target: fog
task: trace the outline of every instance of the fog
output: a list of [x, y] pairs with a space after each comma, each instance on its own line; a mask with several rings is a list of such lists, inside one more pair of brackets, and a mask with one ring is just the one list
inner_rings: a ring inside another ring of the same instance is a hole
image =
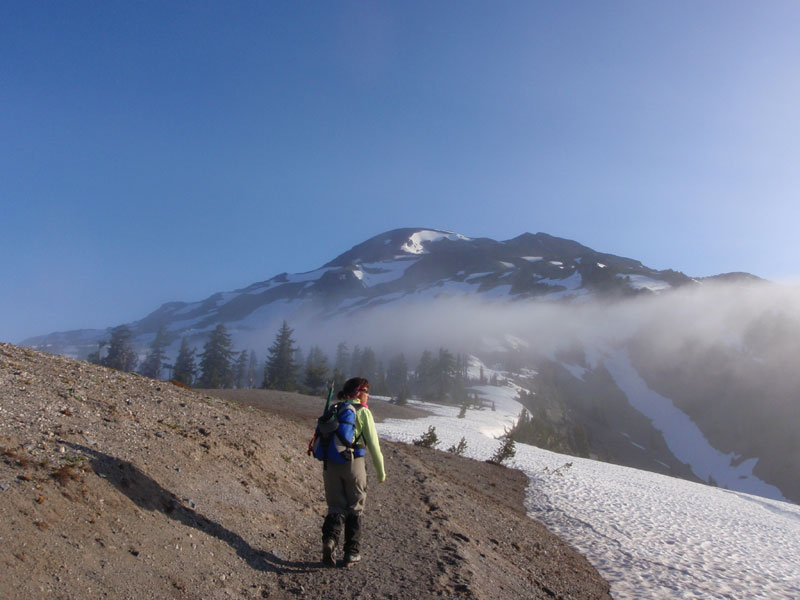
[[689, 351], [701, 353], [711, 348], [724, 347], [741, 356], [742, 352], [759, 361], [797, 355], [800, 344], [800, 287], [768, 283], [726, 284], [719, 283], [695, 286], [663, 293], [613, 301], [581, 300], [565, 303], [546, 301], [507, 301], [460, 297], [390, 304], [361, 312], [352, 317], [329, 321], [322, 327], [310, 321], [290, 322], [303, 349], [315, 343], [331, 354], [341, 341], [352, 349], [355, 345], [370, 346], [381, 356], [403, 351], [411, 358], [428, 349], [446, 348], [454, 352], [479, 353], [514, 345], [505, 337], [510, 335], [524, 342], [532, 353], [552, 355], [580, 344], [587, 349], [600, 349], [636, 339], [647, 342], [653, 352], [665, 356]]

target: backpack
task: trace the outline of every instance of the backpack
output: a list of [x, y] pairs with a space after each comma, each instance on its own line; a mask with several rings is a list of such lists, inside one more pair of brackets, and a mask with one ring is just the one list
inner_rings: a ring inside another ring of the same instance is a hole
[[355, 425], [357, 411], [363, 406], [343, 401], [331, 405], [317, 420], [317, 426], [313, 437], [309, 445], [308, 453], [327, 464], [328, 461], [339, 463], [345, 463], [350, 461], [355, 457], [365, 456], [365, 446], [357, 443], [355, 436]]

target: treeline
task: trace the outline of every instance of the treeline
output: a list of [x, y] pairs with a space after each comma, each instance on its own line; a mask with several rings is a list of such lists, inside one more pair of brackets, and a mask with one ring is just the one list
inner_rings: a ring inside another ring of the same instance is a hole
[[332, 359], [317, 345], [312, 345], [305, 354], [293, 337], [294, 331], [285, 320], [268, 349], [264, 362], [260, 364], [254, 350], [235, 350], [226, 327], [220, 323], [210, 334], [200, 354], [183, 338], [174, 364], [166, 363], [166, 349], [171, 341], [165, 328], [158, 330], [141, 365], [130, 342], [132, 335], [130, 329], [124, 325], [112, 329], [109, 340], [100, 342], [98, 350], [88, 356], [88, 360], [112, 368], [159, 379], [165, 369], [172, 379], [192, 387], [211, 388], [265, 388], [314, 394], [322, 393], [332, 380], [339, 390], [348, 377], [357, 376], [369, 378], [373, 395], [392, 396], [396, 402], [404, 403], [410, 395], [425, 400], [463, 405], [475, 399], [465, 390], [474, 383], [486, 383], [482, 368], [479, 379], [471, 381], [468, 376], [468, 357], [441, 347], [437, 352], [426, 349], [421, 355], [415, 369], [411, 369], [403, 352], [382, 360], [370, 346], [339, 344]]

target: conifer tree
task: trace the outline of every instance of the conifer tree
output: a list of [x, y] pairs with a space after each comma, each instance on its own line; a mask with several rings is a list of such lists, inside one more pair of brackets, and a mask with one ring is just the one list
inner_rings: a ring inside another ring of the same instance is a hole
[[354, 377], [359, 375], [361, 368], [361, 351], [360, 346], [356, 344], [351, 354], [350, 360], [349, 373], [348, 377]]
[[334, 370], [339, 372], [345, 378], [350, 369], [350, 364], [351, 356], [348, 347], [344, 342], [338, 344], [335, 356], [334, 366]]
[[200, 358], [200, 367], [202, 374], [199, 383], [200, 387], [207, 388], [222, 388], [231, 387], [234, 375], [232, 365], [233, 354], [231, 338], [223, 324], [219, 324], [211, 333]]
[[379, 361], [377, 365], [375, 374], [373, 379], [370, 380], [371, 384], [371, 388], [373, 391], [374, 395], [387, 395], [387, 388], [385, 372], [382, 361]]
[[294, 361], [296, 347], [292, 335], [293, 331], [284, 320], [282, 326], [268, 352], [268, 357], [265, 365], [264, 382], [264, 387], [286, 391], [293, 391], [296, 387], [296, 375], [297, 367]]
[[371, 347], [367, 346], [363, 350], [360, 355], [360, 361], [359, 368], [354, 372], [355, 376], [359, 376], [370, 380], [371, 382], [377, 380], [377, 360], [374, 352]]
[[467, 444], [466, 438], [462, 436], [460, 440], [457, 445], [453, 445], [448, 448], [447, 451], [454, 454], [458, 456], [462, 456], [466, 450]]
[[86, 360], [91, 363], [96, 364], [103, 364], [101, 359], [101, 355], [104, 347], [108, 344], [108, 340], [100, 340], [98, 343], [98, 349], [95, 351], [89, 353]]
[[248, 369], [249, 359], [247, 350], [242, 350], [239, 354], [234, 368], [235, 378], [235, 387], [241, 389], [247, 387], [248, 379]]
[[436, 392], [439, 398], [443, 400], [448, 396], [448, 394], [452, 395], [453, 389], [454, 376], [456, 371], [456, 361], [454, 355], [444, 348], [440, 348], [438, 359], [436, 363]]
[[[306, 358], [302, 349], [298, 346], [294, 352], [293, 361], [296, 367], [296, 379], [301, 375], [302, 375], [301, 371], [303, 370], [306, 363]], [[299, 378], [302, 379], [302, 377]]]
[[393, 394], [397, 394], [407, 386], [408, 372], [408, 367], [403, 352], [389, 360], [387, 369], [386, 380], [389, 393]]
[[406, 387], [402, 387], [396, 398], [394, 403], [399, 406], [406, 406], [408, 403], [408, 395]]
[[334, 369], [332, 376], [333, 381], [335, 390], [341, 390], [344, 386], [345, 381], [346, 383], [347, 378], [345, 374], [337, 369]]
[[110, 340], [108, 346], [108, 352], [105, 357], [100, 360], [101, 364], [107, 367], [127, 372], [134, 372], [138, 359], [130, 342], [132, 334], [129, 328], [125, 324], [112, 329]]
[[165, 349], [169, 342], [166, 328], [163, 324], [159, 328], [150, 346], [149, 352], [140, 367], [139, 371], [141, 375], [154, 379], [158, 379], [164, 363], [165, 355]]
[[436, 362], [430, 350], [425, 350], [421, 356], [416, 371], [416, 381], [419, 394], [422, 400], [430, 401], [436, 399], [436, 385], [437, 381], [436, 372]]
[[512, 433], [507, 431], [504, 435], [499, 438], [501, 443], [490, 460], [492, 463], [501, 464], [506, 460], [514, 457], [516, 452], [515, 443]]
[[251, 350], [249, 358], [249, 362], [247, 372], [247, 387], [251, 389], [255, 387], [256, 383], [255, 379], [256, 375], [257, 363], [257, 357], [255, 351]]
[[304, 384], [314, 393], [324, 390], [329, 380], [328, 358], [319, 346], [312, 346], [306, 360], [304, 376]]
[[438, 437], [434, 426], [429, 426], [428, 430], [419, 438], [412, 441], [413, 445], [421, 446], [427, 448], [435, 448], [439, 442]]
[[177, 356], [175, 362], [173, 378], [177, 381], [189, 386], [193, 385], [197, 369], [195, 361], [195, 349], [190, 349], [187, 337], [182, 338], [180, 349]]

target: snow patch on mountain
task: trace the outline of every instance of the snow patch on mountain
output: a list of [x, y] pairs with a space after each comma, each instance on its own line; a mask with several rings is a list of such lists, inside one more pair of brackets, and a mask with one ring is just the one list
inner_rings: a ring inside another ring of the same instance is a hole
[[567, 277], [560, 279], [545, 278], [540, 280], [539, 283], [551, 286], [560, 286], [565, 288], [568, 290], [577, 290], [582, 286], [583, 280], [579, 272], [576, 271]]
[[406, 242], [401, 247], [402, 250], [410, 254], [422, 254], [427, 253], [424, 247], [426, 243], [433, 242], [437, 242], [446, 239], [454, 241], [468, 241], [471, 239], [457, 233], [432, 230], [422, 230], [411, 235]]
[[281, 283], [301, 283], [317, 281], [327, 272], [334, 269], [330, 267], [327, 267], [303, 273], [293, 274], [283, 274], [284, 281]]
[[565, 368], [573, 377], [581, 381], [584, 381], [584, 377], [588, 370], [584, 367], [577, 365], [571, 364], [563, 361], [559, 361], [559, 364]]
[[[800, 598], [800, 507], [609, 463], [567, 456], [517, 442], [516, 455], [509, 464], [524, 471], [530, 479], [526, 504], [529, 516], [537, 519], [586, 556], [611, 585], [612, 596], [618, 600], [654, 599], [658, 600], [693, 599], [729, 600], [736, 597], [761, 600]], [[480, 394], [489, 405], [494, 401], [497, 409], [468, 410], [464, 418], [458, 419], [459, 407], [410, 402], [432, 412], [433, 416], [412, 420], [388, 420], [380, 424], [380, 436], [408, 443], [419, 438], [431, 426], [435, 427], [441, 450], [457, 444], [463, 436], [467, 444], [465, 455], [478, 460], [490, 459], [501, 443], [495, 437], [516, 420], [522, 407], [514, 398], [510, 387], [479, 386]], [[470, 361], [470, 369], [479, 368], [480, 361]]]
[[651, 420], [655, 428], [661, 431], [670, 450], [678, 459], [690, 465], [693, 472], [705, 482], [712, 478], [719, 486], [734, 488], [741, 491], [783, 501], [787, 501], [779, 489], [766, 483], [753, 475], [753, 469], [758, 461], [756, 457], [734, 464], [742, 458], [732, 454], [725, 454], [717, 450], [709, 443], [695, 423], [670, 400], [649, 388], [634, 367], [627, 350], [615, 350], [606, 358], [605, 365], [619, 389], [623, 391], [631, 405]]
[[637, 290], [643, 289], [647, 289], [654, 292], [658, 292], [666, 290], [672, 287], [669, 283], [661, 280], [657, 280], [643, 275], [631, 274], [617, 274], [617, 277], [629, 280], [630, 287]]
[[375, 263], [365, 263], [361, 265], [362, 270], [362, 277], [360, 277], [366, 286], [370, 287], [387, 283], [398, 280], [405, 276], [406, 270], [413, 265], [416, 264], [416, 260], [411, 260], [404, 258], [403, 260], [387, 261]]

